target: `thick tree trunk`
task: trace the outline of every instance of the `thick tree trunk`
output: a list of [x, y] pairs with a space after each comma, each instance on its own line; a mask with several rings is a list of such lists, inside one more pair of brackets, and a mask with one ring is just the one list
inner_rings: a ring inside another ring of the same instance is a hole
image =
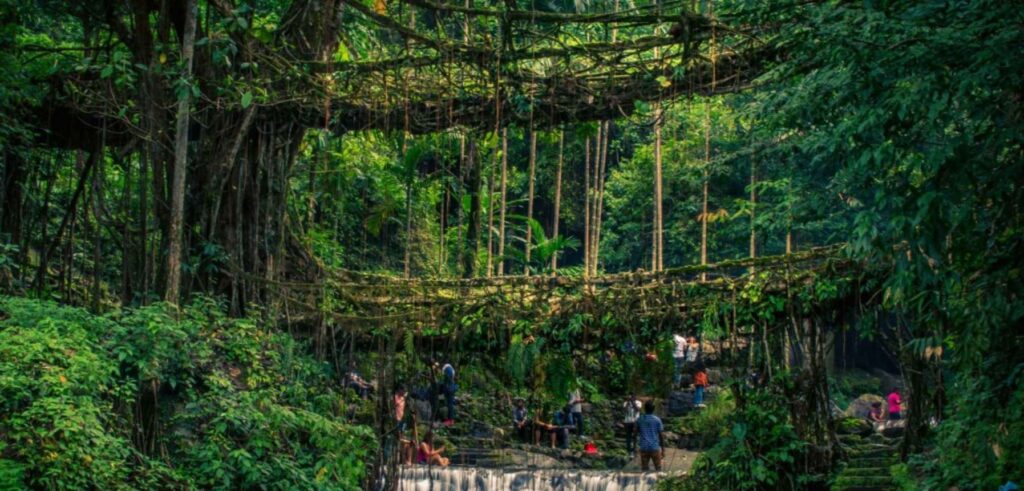
[[536, 130], [531, 128], [530, 135], [529, 160], [528, 194], [527, 209], [526, 238], [525, 236], [524, 253], [525, 259], [524, 274], [530, 275], [530, 267], [532, 244], [533, 237], [532, 228], [535, 188], [536, 160], [537, 134]]
[[499, 233], [497, 249], [498, 262], [497, 267], [497, 276], [504, 276], [504, 250], [506, 239], [507, 186], [508, 145], [507, 127], [503, 127], [501, 135], [501, 167], [500, 204]]
[[[552, 240], [557, 240], [559, 236], [559, 228], [562, 181], [562, 174], [564, 159], [564, 130], [559, 132], [559, 146], [558, 161], [556, 175], [556, 184], [554, 202], [554, 212], [553, 223]], [[557, 274], [557, 269], [558, 251], [552, 253], [551, 264], [552, 274]]]
[[[179, 303], [181, 279], [181, 260], [183, 252], [183, 233], [184, 203], [186, 184], [189, 115], [191, 95], [187, 92], [179, 97], [174, 152], [174, 163], [171, 196], [171, 211], [168, 242], [167, 275], [164, 299], [171, 304]], [[197, 15], [196, 0], [188, 0], [186, 6], [186, 14], [185, 29], [182, 41], [183, 79], [191, 78]]]
[[12, 244], [21, 244], [21, 220], [23, 213], [23, 195], [22, 188], [25, 177], [24, 160], [17, 152], [9, 149], [5, 152], [3, 172], [3, 204], [2, 218], [0, 218], [0, 231], [4, 236], [0, 240]]

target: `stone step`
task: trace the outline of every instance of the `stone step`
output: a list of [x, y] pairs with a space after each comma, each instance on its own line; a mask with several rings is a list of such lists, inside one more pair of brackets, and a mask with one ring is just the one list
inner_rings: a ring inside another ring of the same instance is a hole
[[837, 491], [849, 491], [855, 489], [891, 489], [895, 487], [893, 482], [891, 476], [844, 476], [840, 475], [834, 482], [832, 486], [832, 490]]
[[888, 467], [896, 463], [897, 459], [890, 457], [852, 457], [847, 463], [848, 468], [859, 467], [857, 468], [870, 467]]
[[891, 476], [889, 467], [859, 467], [849, 466], [840, 473], [839, 477], [869, 477], [874, 476], [887, 477]]
[[852, 447], [847, 449], [847, 454], [852, 458], [864, 457], [873, 458], [885, 458], [892, 457], [895, 453], [895, 449], [887, 446], [875, 446], [861, 445], [863, 446]]

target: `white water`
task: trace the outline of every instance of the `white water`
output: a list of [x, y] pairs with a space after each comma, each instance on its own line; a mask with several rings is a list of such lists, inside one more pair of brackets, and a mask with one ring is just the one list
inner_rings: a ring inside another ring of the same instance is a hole
[[546, 469], [542, 470], [509, 470], [474, 467], [454, 467], [444, 468], [421, 466], [408, 466], [401, 469], [398, 485], [398, 491], [647, 491], [653, 489], [655, 483], [662, 474], [656, 473], [619, 472], [609, 471]]

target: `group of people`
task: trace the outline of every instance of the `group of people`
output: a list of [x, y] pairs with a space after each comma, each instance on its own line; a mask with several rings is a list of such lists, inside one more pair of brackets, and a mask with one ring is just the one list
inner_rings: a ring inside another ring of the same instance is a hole
[[700, 344], [695, 336], [684, 336], [678, 333], [673, 335], [673, 345], [674, 373], [673, 382], [675, 387], [681, 387], [683, 373], [687, 367], [696, 366], [700, 352]]
[[[531, 419], [524, 399], [517, 399], [512, 415], [515, 432], [522, 441], [540, 446], [542, 440], [547, 440], [552, 448], [567, 448], [573, 431], [582, 436], [583, 419], [582, 408], [583, 400], [575, 390], [570, 396], [570, 402], [550, 418], [543, 414]], [[627, 450], [632, 456], [639, 446], [642, 468], [646, 471], [652, 463], [656, 470], [660, 470], [664, 451], [663, 423], [654, 413], [655, 406], [652, 400], [641, 404], [634, 392], [623, 404]]]
[[[393, 404], [397, 438], [401, 460], [405, 464], [417, 464], [445, 466], [449, 465], [450, 460], [444, 456], [445, 445], [435, 446], [433, 428], [432, 424], [423, 439], [419, 440], [415, 412], [406, 412], [407, 402], [410, 395], [403, 386], [397, 386], [393, 396]], [[428, 386], [419, 390], [419, 398], [429, 400], [432, 419], [438, 415], [440, 394], [445, 396], [446, 412], [443, 424], [448, 427], [455, 423], [456, 411], [455, 396], [457, 389], [454, 366], [450, 363], [440, 366], [435, 362], [431, 362]], [[440, 371], [440, 381], [436, 373]], [[406, 434], [411, 427], [411, 434]]]
[[[569, 392], [566, 404], [552, 413], [546, 409], [531, 417], [525, 399], [516, 399], [512, 414], [513, 430], [521, 441], [538, 445], [544, 442], [555, 448], [568, 448], [573, 435], [586, 439], [583, 406], [586, 401], [578, 388]], [[651, 467], [660, 472], [664, 455], [663, 423], [655, 413], [654, 401], [641, 402], [633, 392], [622, 404], [622, 422], [625, 434], [626, 450], [632, 458], [639, 451], [642, 470], [647, 471]], [[401, 461], [406, 464], [416, 463], [430, 465], [447, 466], [450, 460], [444, 456], [445, 445], [435, 446], [432, 425], [423, 439], [419, 439], [414, 413], [406, 411], [408, 394], [403, 386], [394, 392], [393, 404]], [[694, 402], [695, 407], [703, 407], [704, 391], [708, 381], [706, 369], [699, 361], [700, 344], [694, 336], [686, 337], [675, 333], [673, 354], [675, 365], [674, 386], [681, 386], [684, 372], [693, 372]], [[441, 366], [431, 361], [427, 386], [414, 392], [411, 396], [429, 400], [432, 414], [437, 416], [440, 396], [444, 394], [446, 406], [444, 425], [449, 426], [454, 423], [456, 412], [455, 396], [457, 389], [454, 367], [449, 362]], [[362, 397], [366, 397], [372, 386], [352, 370], [348, 385]]]
[[884, 426], [890, 422], [898, 421], [902, 419], [902, 407], [905, 402], [901, 395], [899, 387], [894, 387], [886, 398], [888, 413], [888, 418], [885, 417], [882, 408], [882, 402], [873, 402], [866, 418], [876, 429]]

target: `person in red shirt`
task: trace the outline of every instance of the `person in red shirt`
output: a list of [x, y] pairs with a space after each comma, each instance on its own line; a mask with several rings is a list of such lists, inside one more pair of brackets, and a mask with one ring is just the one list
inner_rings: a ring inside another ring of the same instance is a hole
[[705, 366], [699, 365], [693, 379], [693, 383], [695, 388], [694, 401], [694, 405], [697, 407], [704, 407], [703, 401], [705, 388], [708, 384], [708, 378]]
[[899, 387], [894, 387], [891, 393], [887, 397], [889, 420], [893, 420], [893, 421], [902, 419], [902, 408], [903, 400], [902, 400]]

